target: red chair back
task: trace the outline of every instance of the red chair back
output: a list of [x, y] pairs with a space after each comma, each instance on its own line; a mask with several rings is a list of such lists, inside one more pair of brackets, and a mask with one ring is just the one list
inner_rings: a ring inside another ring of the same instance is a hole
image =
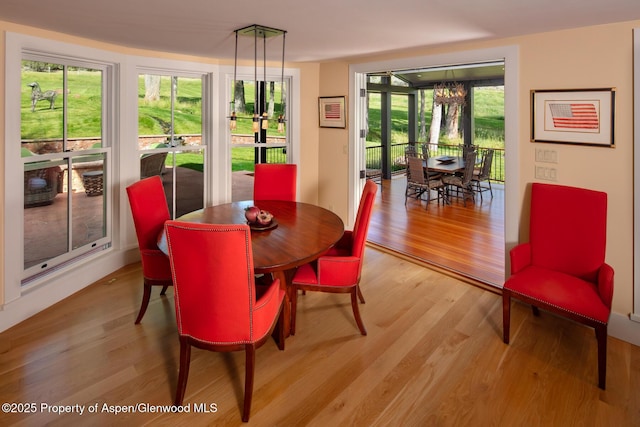
[[228, 225], [191, 223], [175, 221], [168, 221], [165, 226], [173, 276], [176, 317], [179, 334], [212, 344], [247, 343], [253, 342], [253, 309], [256, 302], [250, 228], [244, 224], [234, 224]]
[[367, 180], [364, 187], [359, 206], [352, 234], [353, 239], [352, 252], [352, 256], [363, 258], [365, 245], [373, 206], [377, 190], [377, 186], [373, 181]]
[[296, 201], [297, 164], [256, 164], [254, 174], [254, 200], [269, 200]]
[[565, 186], [534, 183], [531, 190], [531, 202], [530, 237], [532, 264], [578, 277], [591, 282], [597, 282], [597, 274], [605, 259], [606, 243], [607, 194], [603, 192]]
[[164, 226], [165, 221], [169, 220], [170, 216], [167, 201], [161, 179], [158, 175], [141, 180], [127, 187], [127, 192], [131, 209], [139, 246], [141, 251], [151, 249], [157, 250], [157, 238]]

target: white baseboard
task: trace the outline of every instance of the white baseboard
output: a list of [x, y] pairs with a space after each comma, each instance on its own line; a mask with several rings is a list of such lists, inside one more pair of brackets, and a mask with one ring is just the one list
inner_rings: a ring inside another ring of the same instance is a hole
[[612, 312], [611, 315], [608, 326], [608, 335], [622, 340], [637, 346], [640, 346], [640, 323], [631, 319], [630, 317], [617, 313]]

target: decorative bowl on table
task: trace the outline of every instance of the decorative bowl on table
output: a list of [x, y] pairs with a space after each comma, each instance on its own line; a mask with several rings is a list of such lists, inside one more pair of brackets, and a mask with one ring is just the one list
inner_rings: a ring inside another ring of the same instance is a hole
[[259, 230], [257, 231], [268, 230], [277, 227], [277, 222], [274, 217], [270, 212], [260, 209], [254, 206], [252, 206], [245, 209], [245, 216], [248, 224], [252, 230]]
[[435, 158], [438, 162], [443, 163], [449, 163], [453, 162], [456, 158], [452, 156], [442, 156]]

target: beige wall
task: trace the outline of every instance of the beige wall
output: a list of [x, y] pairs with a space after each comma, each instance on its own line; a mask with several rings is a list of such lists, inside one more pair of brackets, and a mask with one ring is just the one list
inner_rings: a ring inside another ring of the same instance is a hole
[[319, 93], [318, 83], [320, 72], [320, 66], [316, 63], [305, 63], [300, 65], [301, 82], [300, 129], [300, 156], [299, 173], [300, 177], [299, 190], [300, 201], [317, 204], [318, 202], [318, 173], [320, 162], [318, 161], [319, 155], [318, 151], [319, 143], [317, 100]]
[[[343, 130], [338, 128], [320, 128], [320, 142], [318, 160], [319, 165], [318, 182], [318, 200], [321, 205], [337, 213], [347, 224], [348, 189], [347, 184], [349, 161], [349, 139], [348, 130], [350, 126], [350, 118], [347, 116], [347, 128]], [[321, 63], [320, 96], [345, 96], [349, 93], [348, 64], [340, 62]], [[315, 126], [319, 127], [318, 112], [318, 103], [316, 99], [315, 109], [316, 113], [316, 121]]]
[[[632, 29], [640, 26], [640, 21], [629, 22], [532, 35], [487, 42], [464, 43], [429, 49], [418, 49], [392, 54], [361, 57], [351, 62], [325, 64], [321, 66], [320, 94], [341, 95], [347, 93], [348, 76], [346, 72], [349, 64], [376, 62], [399, 58], [428, 56], [457, 51], [465, 51], [503, 46], [517, 46], [519, 50], [519, 154], [519, 175], [507, 178], [522, 188], [524, 195], [527, 184], [534, 181], [535, 147], [557, 150], [559, 161], [557, 165], [558, 184], [586, 187], [608, 192], [608, 239], [607, 260], [614, 268], [616, 273], [613, 311], [626, 317], [632, 311], [633, 289], [633, 192], [632, 179], [633, 175], [632, 56]], [[530, 143], [530, 89], [598, 88], [602, 87], [616, 87], [615, 148], [589, 147], [534, 143]], [[319, 190], [319, 202], [324, 206], [336, 206], [336, 212], [343, 213], [346, 209], [345, 195], [349, 193], [347, 164], [335, 155], [348, 140], [348, 131], [333, 130], [320, 132], [320, 180], [330, 184]]]

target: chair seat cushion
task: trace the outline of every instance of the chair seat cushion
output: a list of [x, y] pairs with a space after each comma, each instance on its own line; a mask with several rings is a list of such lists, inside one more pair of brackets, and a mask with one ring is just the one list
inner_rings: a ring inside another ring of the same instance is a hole
[[596, 285], [573, 276], [559, 272], [535, 266], [529, 266], [513, 275], [505, 282], [504, 287], [514, 293], [517, 299], [517, 293], [562, 310], [603, 323], [608, 323], [610, 312], [599, 296]]
[[309, 263], [299, 267], [296, 272], [293, 279], [293, 283], [310, 284], [318, 284], [318, 280], [316, 272], [313, 267]]
[[47, 187], [47, 182], [45, 179], [41, 178], [37, 178], [33, 177], [35, 178], [30, 178], [28, 181], [28, 188], [31, 190], [37, 190], [42, 189]]

